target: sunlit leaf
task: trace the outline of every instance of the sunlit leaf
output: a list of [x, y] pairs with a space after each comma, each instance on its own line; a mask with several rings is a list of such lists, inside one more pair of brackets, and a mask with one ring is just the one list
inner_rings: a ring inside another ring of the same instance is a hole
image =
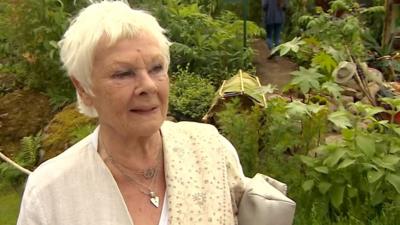
[[396, 170], [396, 166], [399, 161], [399, 157], [391, 155], [390, 155], [379, 158], [376, 157], [371, 160], [374, 162], [374, 163], [382, 168], [388, 169], [389, 170], [394, 171]]
[[337, 168], [339, 169], [343, 169], [348, 167], [356, 162], [356, 160], [345, 158], [347, 159], [345, 159], [340, 163], [339, 164]]
[[328, 108], [324, 105], [312, 104], [311, 104], [307, 105], [307, 107], [308, 111], [314, 114], [315, 114], [319, 113], [322, 110]]
[[313, 168], [317, 171], [321, 173], [328, 174], [329, 172], [329, 171], [328, 167], [322, 166], [317, 167]]
[[300, 158], [301, 161], [305, 164], [310, 167], [313, 167], [315, 165], [316, 159], [312, 158], [313, 157], [305, 156], [301, 155]]
[[372, 157], [375, 153], [376, 150], [375, 145], [375, 140], [372, 138], [361, 134], [356, 136], [356, 145], [363, 153], [369, 157]]
[[386, 176], [386, 180], [393, 185], [397, 192], [400, 193], [400, 176], [396, 174], [391, 173], [387, 175]]
[[335, 151], [330, 153], [328, 157], [325, 159], [323, 163], [329, 167], [332, 167], [337, 164], [342, 157], [346, 154], [346, 151], [343, 149], [336, 149]]
[[331, 94], [333, 94], [331, 95], [335, 98], [337, 98], [342, 95], [341, 94], [340, 92], [343, 91], [343, 88], [341, 87], [336, 83], [329, 81], [322, 84], [322, 89], [329, 91], [327, 92]]
[[383, 177], [384, 173], [385, 174], [383, 170], [369, 170], [367, 174], [367, 178], [369, 183], [374, 183], [379, 180], [379, 179]]
[[296, 100], [292, 102], [288, 104], [287, 104], [286, 108], [288, 109], [287, 111], [290, 116], [301, 116], [307, 114], [309, 114], [307, 109], [307, 105], [301, 102], [301, 101]]
[[300, 67], [298, 71], [295, 71], [291, 73], [294, 77], [292, 81], [291, 82], [292, 85], [297, 86], [300, 88], [301, 92], [305, 94], [309, 92], [312, 89], [319, 90], [320, 86], [318, 79], [323, 77], [323, 75], [317, 72], [316, 68], [305, 69], [304, 67]]
[[347, 111], [343, 110], [339, 111], [337, 111], [332, 113], [328, 116], [328, 120], [330, 121], [338, 127], [341, 128], [345, 128], [350, 127], [352, 126], [349, 118], [349, 114]]
[[319, 52], [319, 53], [315, 55], [312, 59], [312, 67], [318, 67], [324, 70], [327, 74], [331, 74], [334, 69], [337, 65], [337, 62], [328, 54], [324, 52]]
[[288, 42], [282, 44], [274, 48], [271, 52], [271, 54], [273, 54], [278, 51], [280, 52], [280, 56], [286, 55], [289, 51], [291, 51], [295, 53], [297, 53], [301, 45], [305, 44], [305, 42], [301, 40], [301, 37], [295, 37], [295, 38]]

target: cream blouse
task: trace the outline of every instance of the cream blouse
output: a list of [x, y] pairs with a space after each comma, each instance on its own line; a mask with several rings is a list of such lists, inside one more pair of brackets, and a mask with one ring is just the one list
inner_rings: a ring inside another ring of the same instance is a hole
[[[164, 147], [164, 164], [166, 180], [166, 193], [159, 225], [192, 224], [237, 224], [237, 206], [243, 192], [243, 175], [236, 151], [230, 143], [218, 133], [216, 129], [209, 125], [187, 122], [174, 123], [165, 121], [161, 129], [162, 130]], [[97, 152], [98, 128], [93, 133], [58, 156], [42, 164], [30, 175], [24, 193], [17, 225], [69, 225], [73, 224], [96, 225], [134, 225], [121, 193], [111, 173]]]

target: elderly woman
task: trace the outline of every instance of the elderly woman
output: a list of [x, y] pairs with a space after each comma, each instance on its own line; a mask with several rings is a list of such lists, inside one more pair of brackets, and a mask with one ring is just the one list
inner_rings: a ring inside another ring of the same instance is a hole
[[81, 224], [106, 225], [199, 224], [237, 224], [237, 206], [243, 192], [243, 176], [236, 152], [232, 145], [210, 125], [186, 122], [176, 123], [165, 121], [168, 108], [169, 78], [167, 73], [169, 62], [169, 42], [155, 18], [143, 11], [131, 9], [125, 2], [104, 1], [88, 6], [74, 19], [60, 42], [61, 59], [77, 91], [79, 109], [84, 114], [98, 118], [99, 126], [93, 133], [58, 156], [40, 165], [29, 177], [24, 194], [18, 221], [20, 225], [62, 225]]

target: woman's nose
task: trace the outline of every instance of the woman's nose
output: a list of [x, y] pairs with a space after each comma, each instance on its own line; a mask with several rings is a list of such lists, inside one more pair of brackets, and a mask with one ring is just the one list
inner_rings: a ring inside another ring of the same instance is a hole
[[148, 72], [142, 72], [137, 78], [136, 83], [135, 94], [138, 95], [151, 94], [156, 92], [157, 90], [157, 86], [154, 79], [152, 79], [152, 78]]

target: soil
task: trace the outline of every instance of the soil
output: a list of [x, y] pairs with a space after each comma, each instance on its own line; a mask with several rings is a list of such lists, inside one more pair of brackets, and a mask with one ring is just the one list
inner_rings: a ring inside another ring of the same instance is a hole
[[256, 66], [256, 74], [259, 78], [262, 85], [270, 84], [275, 85], [280, 91], [282, 87], [289, 83], [291, 79], [290, 73], [297, 70], [298, 66], [294, 63], [285, 57], [275, 56], [268, 58], [270, 55], [270, 51], [267, 46], [264, 40], [258, 39], [252, 43], [252, 47], [255, 52], [255, 56], [252, 63]]

